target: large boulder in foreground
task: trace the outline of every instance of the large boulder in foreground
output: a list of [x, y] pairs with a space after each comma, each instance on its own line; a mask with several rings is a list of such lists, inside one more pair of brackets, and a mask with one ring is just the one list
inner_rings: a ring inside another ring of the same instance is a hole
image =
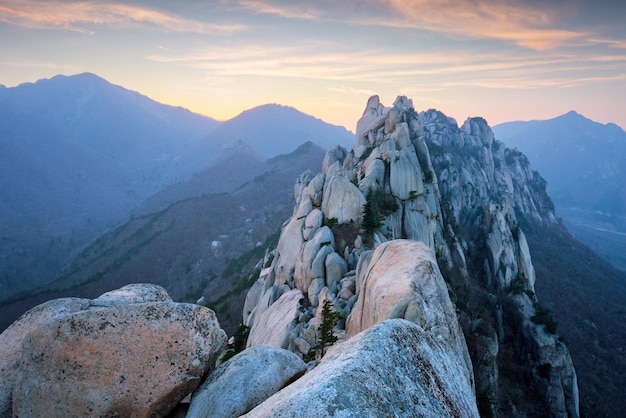
[[374, 326], [330, 350], [317, 367], [249, 412], [245, 417], [293, 417], [314, 416], [337, 417], [402, 417], [406, 416], [425, 417], [479, 417], [472, 383], [463, 371], [465, 365], [446, 340], [438, 338], [412, 322], [400, 319], [391, 319]]
[[424, 243], [408, 240], [393, 240], [382, 244], [376, 248], [366, 269], [359, 270], [359, 282], [358, 299], [346, 322], [346, 333], [348, 338], [384, 320], [394, 318], [402, 318], [418, 324], [427, 332], [434, 336], [448, 341], [459, 357], [465, 359], [465, 371], [471, 380], [472, 368], [465, 341], [456, 316], [456, 310], [450, 299], [446, 284], [440, 272], [433, 252]]
[[49, 301], [35, 307], [25, 313], [0, 335], [0, 417], [12, 417], [12, 395], [15, 382], [18, 376], [23, 373], [21, 361], [22, 345], [27, 335], [31, 332], [58, 318], [62, 318], [75, 312], [87, 309], [90, 305], [90, 300], [75, 298], [63, 298]]
[[[162, 288], [156, 289], [154, 285], [135, 285], [112, 294], [106, 294], [88, 304], [80, 303], [62, 313], [51, 313], [44, 319], [40, 314], [37, 326], [19, 320], [7, 330], [16, 333], [15, 327], [29, 327], [28, 331], [23, 333], [20, 347], [9, 361], [16, 370], [12, 387], [12, 415], [21, 417], [42, 416], [130, 416], [141, 417], [164, 416], [182, 399], [196, 389], [205, 373], [214, 366], [215, 360], [227, 339], [212, 311], [202, 306], [172, 302]], [[48, 312], [55, 302], [48, 302]]]
[[227, 418], [232, 417], [237, 417], [247, 412], [305, 373], [307, 366], [299, 356], [289, 351], [265, 345], [260, 345], [245, 350], [217, 368], [202, 384], [194, 394], [187, 416], [188, 418], [213, 417]]

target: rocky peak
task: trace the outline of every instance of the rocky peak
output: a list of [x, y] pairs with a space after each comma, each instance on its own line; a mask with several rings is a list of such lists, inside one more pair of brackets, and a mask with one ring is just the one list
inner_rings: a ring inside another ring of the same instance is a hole
[[[555, 416], [579, 414], [575, 373], [566, 347], [556, 338], [543, 339], [545, 322], [536, 319], [543, 312], [534, 294], [535, 274], [522, 226], [530, 222], [555, 223], [554, 209], [546, 191], [546, 182], [531, 168], [524, 154], [503, 147], [483, 118], [468, 118], [459, 129], [456, 121], [435, 110], [417, 113], [411, 100], [401, 95], [390, 108], [381, 104], [378, 96], [371, 96], [357, 125], [355, 145], [351, 151], [338, 146], [328, 151], [320, 174], [305, 173], [297, 180], [294, 192], [296, 200], [293, 216], [284, 223], [275, 255], [247, 296], [243, 314], [254, 338], [248, 341], [249, 346], [280, 341], [280, 346], [306, 358], [318, 343], [324, 300], [343, 318], [336, 325], [334, 332], [341, 342], [386, 319], [401, 318], [415, 323], [428, 333], [445, 342], [466, 368], [463, 373], [476, 388], [482, 411], [528, 411], [527, 407], [499, 397], [498, 354], [501, 348], [516, 351], [529, 378], [547, 385], [542, 407], [550, 408]], [[524, 348], [509, 347], [509, 330], [524, 341]], [[464, 289], [465, 302], [455, 289]]]

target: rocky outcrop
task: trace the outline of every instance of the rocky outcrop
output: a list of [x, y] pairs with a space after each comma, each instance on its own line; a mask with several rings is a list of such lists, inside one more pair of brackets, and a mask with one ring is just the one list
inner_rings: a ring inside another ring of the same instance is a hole
[[279, 348], [287, 348], [288, 342], [288, 335], [295, 325], [299, 313], [300, 301], [303, 297], [302, 293], [298, 289], [293, 289], [281, 295], [276, 302], [270, 306], [259, 316], [258, 323], [266, 324], [264, 327], [252, 327], [247, 343], [248, 347], [252, 347], [258, 345], [270, 345]]
[[504, 199], [500, 205], [491, 203], [487, 206], [485, 216], [485, 227], [488, 231], [485, 242], [488, 250], [488, 257], [485, 261], [485, 269], [487, 273], [488, 286], [494, 288], [506, 291], [510, 290], [515, 285], [519, 289], [523, 289], [534, 293], [535, 273], [532, 263], [528, 246], [524, 233], [518, 226], [511, 226], [507, 219], [508, 213]]
[[324, 194], [321, 209], [326, 219], [336, 219], [339, 224], [353, 222], [360, 223], [362, 220], [362, 209], [365, 202], [365, 198], [359, 190], [343, 173], [340, 169], [339, 161], [328, 169], [324, 186]]
[[[283, 314], [287, 327], [277, 344], [309, 359], [313, 348], [320, 345], [320, 327], [325, 321], [321, 311], [326, 301], [341, 317], [333, 331], [338, 340], [351, 339], [367, 328], [390, 318], [402, 318], [418, 324], [429, 335], [445, 340], [466, 365], [463, 372], [473, 384], [475, 375], [482, 410], [490, 414], [532, 414], [534, 406], [510, 404], [511, 396], [499, 392], [499, 373], [500, 352], [511, 353], [528, 373], [514, 377], [515, 383], [530, 388], [545, 385], [535, 410], [546, 409], [553, 415], [577, 415], [577, 388], [574, 370], [566, 347], [547, 343], [541, 335], [519, 324], [535, 323], [516, 299], [520, 294], [529, 299], [533, 310], [539, 304], [534, 293], [535, 273], [522, 226], [532, 222], [555, 224], [554, 208], [547, 195], [545, 181], [531, 169], [525, 156], [497, 141], [484, 118], [468, 118], [460, 128], [454, 120], [435, 110], [417, 113], [410, 98], [398, 97], [391, 108], [384, 107], [377, 96], [372, 96], [357, 126], [355, 147], [350, 151], [337, 146], [328, 152], [320, 174], [305, 173], [296, 181], [294, 214], [282, 228], [275, 259], [253, 287], [246, 301], [244, 319], [255, 335], [266, 327], [260, 316], [285, 292], [300, 291], [300, 305]], [[559, 371], [559, 379], [543, 376], [549, 367]], [[512, 343], [520, 334], [524, 344]], [[546, 362], [540, 369], [537, 374], [537, 362]]]
[[307, 367], [300, 357], [289, 351], [263, 345], [259, 345], [240, 353], [225, 363], [218, 366], [202, 384], [194, 394], [187, 414], [188, 418], [215, 417], [226, 418], [237, 417], [249, 411], [277, 392], [285, 386], [305, 373]]
[[[390, 109], [373, 96], [357, 125], [356, 144], [351, 151], [338, 146], [328, 151], [319, 174], [307, 171], [298, 177], [293, 192], [295, 200], [293, 215], [283, 224], [277, 247], [258, 264], [261, 273], [245, 298], [242, 323], [250, 328], [246, 351], [219, 367], [195, 396], [189, 414], [235, 416], [252, 409], [247, 416], [479, 416], [533, 416], [539, 413], [558, 417], [579, 416], [577, 378], [567, 347], [559, 340], [554, 322], [534, 294], [535, 272], [523, 229], [534, 223], [555, 224], [554, 210], [541, 177], [530, 169], [526, 157], [498, 142], [483, 118], [470, 118], [459, 127], [456, 121], [435, 110], [417, 113], [410, 98], [398, 97]], [[181, 398], [193, 391], [213, 363], [226, 339], [210, 309], [173, 302], [162, 288], [135, 284], [92, 300], [62, 300], [35, 309], [0, 337], [0, 346], [7, 354], [0, 358], [6, 392], [0, 406], [18, 415], [107, 415], [159, 416], [167, 413]], [[310, 371], [290, 385], [304, 369], [303, 359]]]
[[432, 251], [422, 243], [408, 240], [394, 240], [382, 244], [376, 248], [365, 271], [360, 272], [363, 278], [358, 280], [360, 284], [359, 297], [346, 321], [346, 336], [349, 338], [382, 321], [393, 318], [402, 318], [417, 324], [424, 330], [433, 336], [446, 341], [458, 357], [465, 362], [464, 372], [469, 382], [472, 380], [472, 368], [464, 338], [444, 281]]
[[578, 416], [579, 406], [579, 396], [576, 372], [567, 347], [560, 337], [556, 333], [556, 324], [547, 311], [536, 303], [533, 302], [527, 294], [521, 293], [514, 297], [520, 309], [519, 316], [526, 344], [525, 350], [529, 353], [531, 370], [536, 379], [538, 387], [545, 395], [552, 408], [551, 416], [568, 417]]
[[14, 416], [113, 416], [118, 415], [141, 416], [165, 416], [183, 398], [197, 387], [205, 373], [211, 369], [226, 339], [213, 312], [202, 306], [172, 302], [164, 289], [154, 285], [132, 285], [103, 295], [93, 301], [71, 300], [51, 301], [27, 313], [0, 336], [0, 344], [6, 344], [6, 339], [18, 337], [19, 348], [1, 352], [1, 362], [14, 371], [8, 392], [12, 394], [12, 410]]
[[249, 412], [245, 417], [297, 417], [310, 416], [343, 417], [423, 416], [435, 417], [478, 417], [472, 383], [462, 371], [465, 367], [465, 363], [448, 343], [425, 331], [416, 324], [400, 319], [392, 319], [378, 324], [346, 341], [328, 353], [317, 367]]

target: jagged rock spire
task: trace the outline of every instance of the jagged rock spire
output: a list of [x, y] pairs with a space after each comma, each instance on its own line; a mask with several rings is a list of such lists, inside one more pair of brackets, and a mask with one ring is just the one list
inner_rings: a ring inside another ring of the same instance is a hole
[[[252, 345], [281, 340], [281, 346], [304, 356], [307, 348], [315, 345], [323, 301], [328, 301], [347, 320], [339, 322], [336, 332], [341, 340], [389, 318], [400, 317], [414, 322], [445, 342], [467, 365], [467, 375], [473, 381], [469, 352], [480, 358], [474, 369], [477, 390], [498, 400], [498, 350], [505, 341], [505, 322], [525, 330], [521, 335], [528, 347], [542, 346], [540, 350], [521, 348], [530, 359], [525, 365], [534, 379], [544, 379], [546, 365], [538, 373], [537, 364], [552, 364], [546, 391], [546, 402], [554, 413], [578, 416], [576, 376], [566, 347], [531, 319], [540, 309], [534, 294], [535, 273], [520, 220], [547, 223], [557, 222], [542, 178], [530, 169], [527, 159], [519, 152], [504, 148], [483, 118], [468, 118], [460, 128], [453, 119], [434, 109], [417, 114], [410, 99], [399, 95], [391, 109], [382, 105], [378, 96], [371, 96], [357, 125], [355, 145], [351, 151], [338, 147], [328, 151], [320, 174], [305, 173], [296, 181], [294, 215], [284, 224], [273, 262], [263, 273], [245, 300], [244, 319], [256, 335]], [[478, 338], [474, 336], [484, 319], [471, 318], [475, 310], [488, 311], [494, 323], [482, 330]], [[452, 287], [462, 285], [471, 288], [476, 300], [460, 301]], [[283, 320], [281, 329], [268, 329], [264, 320], [270, 313]], [[469, 350], [457, 326], [459, 321], [473, 342]], [[501, 303], [517, 303], [514, 313], [504, 314]], [[411, 249], [402, 260], [383, 256], [405, 251], [407, 245]], [[447, 282], [435, 280], [439, 271], [444, 271]], [[384, 281], [385, 272], [395, 271], [392, 281]], [[378, 281], [385, 282], [384, 291], [375, 291]], [[454, 318], [443, 327], [444, 322], [434, 318]], [[450, 303], [449, 290], [457, 305]], [[485, 407], [496, 413], [491, 403]]]

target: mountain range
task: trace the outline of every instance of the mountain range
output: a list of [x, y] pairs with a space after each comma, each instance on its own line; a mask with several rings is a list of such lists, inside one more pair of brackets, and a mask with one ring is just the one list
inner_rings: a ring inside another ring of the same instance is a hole
[[[0, 229], [3, 233], [0, 237], [0, 302], [48, 282], [81, 248], [128, 216], [141, 202], [169, 185], [186, 179], [203, 168], [220, 161], [220, 156], [247, 145], [260, 161], [292, 150], [311, 139], [326, 147], [330, 138], [343, 142], [352, 141], [353, 135], [344, 128], [333, 126], [291, 108], [277, 105], [264, 105], [245, 112], [229, 121], [220, 122], [184, 109], [161, 104], [137, 93], [112, 84], [94, 74], [86, 73], [73, 76], [59, 76], [0, 90]], [[207, 181], [213, 192], [227, 192], [240, 185], [239, 179], [252, 175], [255, 171], [244, 166], [233, 177]]]
[[[174, 299], [207, 305], [217, 312], [222, 327], [232, 335], [245, 314], [246, 293], [270, 266], [284, 286], [263, 298], [268, 305], [276, 302], [285, 286], [296, 286], [287, 254], [297, 254], [294, 223], [312, 229], [304, 214], [323, 211], [317, 229], [332, 230], [332, 241], [324, 239], [307, 250], [310, 256], [333, 249], [353, 268], [335, 283], [336, 303], [348, 306], [338, 293], [358, 276], [356, 253], [398, 238], [420, 240], [433, 248], [466, 341], [476, 377], [476, 397], [481, 412], [504, 416], [515, 411], [531, 414], [564, 408], [566, 400], [550, 399], [550, 394], [563, 393], [570, 407], [575, 409], [571, 384], [563, 377], [572, 370], [565, 362], [571, 352], [580, 391], [580, 411], [587, 416], [617, 416], [623, 409], [626, 331], [623, 303], [626, 297], [626, 275], [600, 259], [573, 238], [554, 217], [553, 186], [539, 175], [531, 158], [498, 142], [483, 118], [471, 118], [459, 127], [454, 120], [434, 110], [417, 113], [405, 97], [388, 109], [372, 97], [357, 128], [357, 138], [344, 129], [328, 126], [291, 108], [277, 105], [260, 106], [222, 123], [170, 107], [194, 120], [198, 116], [197, 134], [185, 144], [190, 153], [169, 154], [148, 179], [155, 189], [118, 211], [122, 214], [79, 242], [68, 245], [54, 263], [40, 268], [49, 274], [45, 286], [0, 303], [0, 330], [27, 309], [48, 299], [69, 296], [92, 297], [135, 281], [162, 284]], [[368, 212], [358, 205], [351, 205], [349, 196], [367, 195], [376, 188], [383, 190], [380, 199], [372, 197], [379, 215], [369, 219], [371, 229], [357, 247], [357, 223], [343, 216], [351, 210], [356, 218]], [[28, 175], [32, 161], [46, 161], [46, 153], [31, 160], [14, 151], [14, 162], [22, 161], [22, 171], [7, 172], [1, 195], [28, 191], [17, 174]], [[45, 213], [30, 217], [53, 224], [70, 221], [49, 212], [76, 196], [67, 192], [60, 201], [40, 203]], [[136, 98], [150, 100], [87, 74], [41, 81], [27, 87], [50, 82], [87, 79]], [[45, 132], [71, 129], [72, 118], [57, 117], [55, 124], [37, 125], [36, 141], [45, 141]], [[8, 150], [21, 140], [32, 153], [38, 150], [13, 126], [0, 139]], [[305, 141], [317, 137], [317, 125], [322, 139], [337, 134], [336, 144], [350, 143], [350, 150], [324, 145]], [[71, 170], [72, 157], [40, 176], [33, 176], [29, 183]], [[115, 145], [89, 151], [114, 164]], [[496, 137], [523, 133], [523, 124], [514, 123], [508, 132], [494, 129]], [[22, 249], [24, 273], [37, 257]], [[12, 205], [28, 215], [34, 204], [18, 206], [25, 198]], [[304, 307], [297, 314], [297, 322], [310, 320]], [[46, 239], [49, 248], [59, 251], [59, 241]], [[271, 157], [262, 147], [278, 143]], [[75, 94], [69, 103], [89, 102]], [[320, 167], [329, 180], [318, 181]], [[90, 177], [83, 177], [81, 187], [88, 188]], [[69, 206], [66, 219], [77, 217]], [[9, 126], [12, 118], [4, 118], [1, 127]], [[300, 262], [300, 271], [314, 267]], [[189, 171], [177, 163], [186, 159]], [[313, 300], [315, 290], [303, 294]], [[322, 193], [316, 187], [337, 191]], [[545, 357], [556, 346], [558, 353]], [[85, 131], [88, 138], [88, 120], [84, 120]], [[284, 138], [298, 138], [297, 145]], [[45, 105], [37, 110], [45, 117]]]
[[620, 126], [610, 123], [601, 125], [573, 111], [552, 119], [510, 122], [494, 126], [495, 135], [509, 146], [517, 148], [526, 154], [533, 165], [546, 179], [558, 214], [563, 220], [568, 229], [584, 243], [618, 267], [626, 270], [626, 192], [626, 133]]

